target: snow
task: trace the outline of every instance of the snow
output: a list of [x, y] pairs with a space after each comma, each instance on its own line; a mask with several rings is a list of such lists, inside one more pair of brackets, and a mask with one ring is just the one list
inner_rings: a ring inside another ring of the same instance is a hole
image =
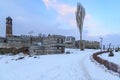
[[[77, 49], [66, 49], [66, 51], [70, 51], [70, 54], [58, 54], [46, 55], [42, 55], [30, 57], [26, 55], [24, 59], [17, 60], [21, 55], [10, 56], [6, 55], [0, 55], [0, 80], [120, 80], [120, 78], [117, 76], [113, 75], [108, 72], [105, 72], [105, 70], [97, 65], [96, 66], [95, 62], [91, 62], [90, 57], [94, 52], [99, 51], [97, 50], [89, 50], [81, 51]], [[22, 56], [23, 58], [23, 55]]]
[[114, 54], [114, 56], [112, 57], [107, 56], [110, 54], [108, 53], [103, 54], [99, 55], [99, 56], [104, 59], [110, 61], [108, 62], [112, 62], [116, 64], [120, 65], [120, 52], [113, 52]]
[[87, 57], [83, 57], [85, 58], [84, 64], [86, 69], [89, 73], [92, 78], [92, 80], [120, 80], [120, 77], [112, 72], [108, 70], [102, 65], [100, 65], [100, 64], [95, 62], [91, 62], [88, 57], [92, 55], [87, 56], [89, 55], [85, 56]]

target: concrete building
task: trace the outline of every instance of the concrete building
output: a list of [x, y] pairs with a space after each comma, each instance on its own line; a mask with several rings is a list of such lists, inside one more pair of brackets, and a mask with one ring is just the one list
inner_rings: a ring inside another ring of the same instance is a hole
[[34, 55], [39, 55], [42, 54], [40, 55], [45, 54], [44, 51], [44, 46], [40, 43], [34, 43], [30, 46], [29, 51], [29, 52], [31, 56]]
[[38, 43], [32, 44], [30, 48], [29, 49], [30, 55], [44, 54], [53, 54], [64, 53], [65, 49], [65, 44], [64, 43], [65, 37], [60, 35], [48, 35], [48, 36], [43, 38], [43, 43], [42, 41], [41, 45], [38, 45]]
[[49, 35], [43, 39], [43, 44], [45, 49], [44, 52], [47, 53], [64, 53], [65, 49], [65, 46], [64, 41], [65, 37], [60, 35]]
[[84, 41], [85, 48], [92, 49], [99, 49], [100, 47], [100, 46], [99, 42], [95, 41]]
[[68, 37], [65, 37], [65, 47], [68, 48], [75, 48], [75, 37], [70, 36], [66, 36]]
[[38, 42], [42, 42], [42, 38], [38, 36], [32, 36], [26, 35], [16, 36], [12, 35], [11, 37], [6, 37], [6, 43], [3, 44], [5, 44], [4, 47], [6, 44], [6, 47], [12, 47], [17, 48], [26, 47], [30, 47], [28, 46], [32, 45], [32, 43]]
[[[83, 40], [83, 47], [87, 49], [99, 49], [100, 47], [100, 43], [97, 41], [89, 41]], [[81, 40], [77, 40], [79, 41], [76, 41], [76, 43], [75, 43], [77, 48], [79, 48], [79, 42]]]
[[2, 48], [4, 42], [5, 43], [6, 42], [6, 38], [2, 37], [0, 37], [0, 48]]
[[0, 37], [0, 43], [2, 43], [6, 42], [6, 38], [2, 37]]
[[[75, 38], [71, 36], [69, 36], [65, 38], [65, 36], [57, 35], [52, 35], [44, 36], [38, 35], [40, 36], [25, 35], [21, 35], [19, 36], [13, 35], [12, 30], [12, 19], [11, 17], [7, 17], [6, 20], [6, 37], [4, 38], [0, 37], [0, 44], [1, 42], [0, 47], [3, 48], [15, 48], [13, 49], [29, 48], [29, 51], [34, 54], [45, 54], [49, 53], [47, 54], [56, 53], [64, 53], [65, 49], [65, 45], [68, 48], [74, 48], [75, 46]], [[41, 43], [41, 45], [37, 45], [37, 43]]]

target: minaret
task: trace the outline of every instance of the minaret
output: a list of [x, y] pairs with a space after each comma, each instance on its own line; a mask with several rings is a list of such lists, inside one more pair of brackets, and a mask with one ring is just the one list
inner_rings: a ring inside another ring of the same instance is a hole
[[7, 17], [6, 20], [6, 37], [12, 37], [12, 18], [11, 17]]

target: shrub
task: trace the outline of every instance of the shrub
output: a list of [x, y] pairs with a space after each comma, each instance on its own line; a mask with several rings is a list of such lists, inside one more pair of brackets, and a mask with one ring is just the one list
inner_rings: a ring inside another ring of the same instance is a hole
[[66, 53], [66, 54], [70, 54], [70, 53], [69, 49]]
[[118, 49], [116, 47], [115, 52], [118, 52]]
[[109, 56], [110, 57], [114, 56], [113, 51], [110, 51]]
[[18, 57], [20, 58], [16, 59], [16, 61], [19, 60], [24, 59], [24, 57]]

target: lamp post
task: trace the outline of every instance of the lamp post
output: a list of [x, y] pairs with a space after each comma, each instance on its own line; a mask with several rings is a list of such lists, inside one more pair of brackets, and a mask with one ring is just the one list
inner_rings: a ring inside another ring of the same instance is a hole
[[109, 43], [109, 51], [111, 51], [111, 43]]
[[100, 37], [100, 47], [102, 53], [102, 45], [103, 39], [104, 38]]
[[77, 5], [76, 18], [77, 27], [78, 27], [80, 34], [80, 39], [79, 46], [81, 50], [84, 50], [82, 38], [82, 33], [83, 27], [83, 23], [85, 15], [85, 9], [79, 2]]

